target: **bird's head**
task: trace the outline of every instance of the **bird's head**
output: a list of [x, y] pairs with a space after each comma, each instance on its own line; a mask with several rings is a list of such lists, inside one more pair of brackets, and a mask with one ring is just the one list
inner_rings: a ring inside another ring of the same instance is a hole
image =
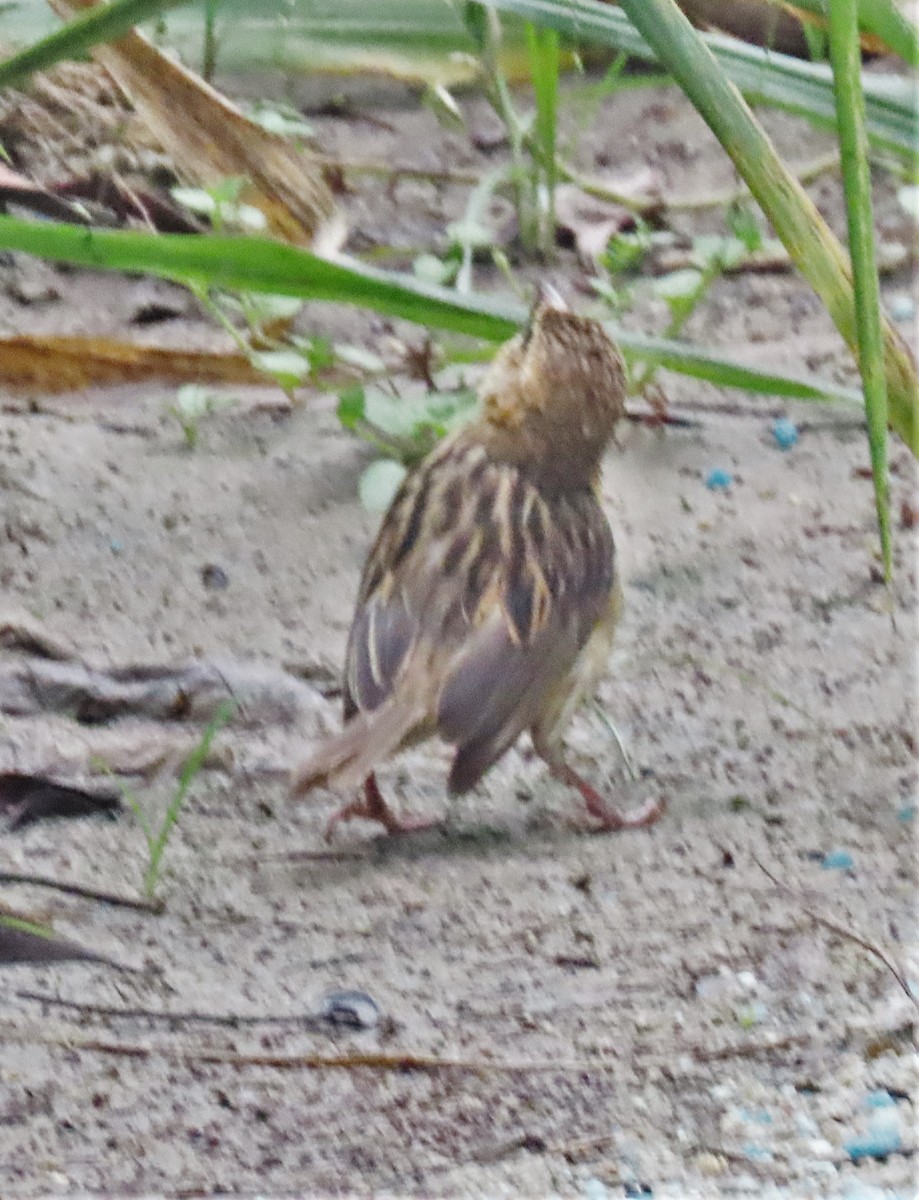
[[622, 358], [611, 338], [597, 321], [572, 313], [554, 290], [544, 286], [537, 297], [526, 328], [501, 348], [480, 387], [483, 423], [490, 436], [492, 451], [528, 470], [546, 486], [578, 487], [596, 478], [601, 458], [618, 422], [624, 415], [625, 376]]

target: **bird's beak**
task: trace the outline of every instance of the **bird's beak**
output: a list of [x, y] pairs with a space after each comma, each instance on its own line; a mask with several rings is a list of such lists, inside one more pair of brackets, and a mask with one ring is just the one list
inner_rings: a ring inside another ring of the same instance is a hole
[[533, 303], [523, 333], [523, 346], [527, 346], [532, 335], [538, 313], [545, 310], [562, 311], [569, 311], [568, 306], [559, 292], [550, 283], [542, 282], [537, 285]]
[[543, 307], [563, 311], [568, 311], [569, 307], [557, 289], [551, 284], [547, 282], [541, 282], [537, 287], [534, 308]]

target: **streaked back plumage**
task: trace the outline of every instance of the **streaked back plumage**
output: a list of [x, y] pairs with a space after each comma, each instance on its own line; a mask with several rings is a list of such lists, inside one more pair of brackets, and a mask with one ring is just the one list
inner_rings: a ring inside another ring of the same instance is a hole
[[469, 789], [523, 731], [538, 724], [555, 689], [574, 676], [575, 663], [598, 623], [607, 616], [616, 581], [612, 535], [595, 493], [601, 458], [623, 409], [623, 367], [617, 350], [598, 324], [554, 308], [537, 306], [530, 328], [502, 348], [481, 384], [481, 415], [436, 448], [405, 480], [384, 519], [364, 569], [345, 659], [345, 726], [298, 769], [295, 787], [300, 793], [319, 783], [351, 787], [399, 747], [435, 733], [457, 748], [448, 784], [454, 793]]

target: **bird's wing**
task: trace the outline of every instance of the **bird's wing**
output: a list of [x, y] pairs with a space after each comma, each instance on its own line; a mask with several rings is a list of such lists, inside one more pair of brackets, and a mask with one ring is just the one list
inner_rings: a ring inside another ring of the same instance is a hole
[[502, 559], [496, 598], [451, 663], [438, 699], [437, 728], [443, 738], [458, 747], [448, 782], [452, 792], [463, 792], [473, 785], [526, 728], [533, 726], [554, 691], [564, 683], [579, 653], [608, 607], [614, 580], [614, 549], [608, 524], [591, 491], [549, 500], [528, 492], [524, 510], [513, 524], [511, 555]]
[[458, 748], [450, 780], [451, 791], [470, 787], [538, 715], [546, 694], [564, 678], [608, 604], [614, 580], [614, 550], [608, 523], [590, 489], [558, 497], [544, 497], [516, 466], [490, 461], [480, 446], [455, 437], [405, 481], [387, 515], [366, 565], [348, 645], [345, 676], [346, 717], [375, 710], [391, 697], [418, 708], [420, 695], [427, 697], [425, 723]]
[[[423, 627], [432, 624], [432, 616], [423, 594], [432, 592], [437, 562], [443, 557], [445, 543], [462, 503], [462, 489], [456, 476], [462, 463], [452, 461], [445, 445], [421, 466], [406, 477], [385, 516], [364, 568], [346, 651], [344, 677], [345, 717], [377, 709], [390, 695], [412, 648], [416, 646]], [[452, 482], [455, 492], [448, 496]]]

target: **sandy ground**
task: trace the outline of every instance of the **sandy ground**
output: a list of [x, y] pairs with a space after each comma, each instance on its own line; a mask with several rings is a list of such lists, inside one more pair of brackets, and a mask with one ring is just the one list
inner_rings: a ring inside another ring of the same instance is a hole
[[[329, 685], [340, 664], [356, 582], [375, 523], [355, 497], [368, 451], [338, 427], [332, 397], [307, 393], [291, 413], [259, 409], [265, 390], [206, 422], [196, 453], [184, 448], [165, 387], [5, 402], [0, 417], [0, 615], [23, 614], [95, 668], [198, 662], [249, 665], [292, 689], [283, 704], [245, 704], [194, 788], [165, 857], [161, 916], [5, 885], [4, 902], [54, 919], [56, 930], [139, 970], [128, 974], [88, 965], [5, 968], [0, 976], [0, 1195], [88, 1193], [481, 1196], [908, 1196], [915, 1171], [913, 1006], [891, 968], [916, 980], [913, 749], [914, 534], [896, 523], [895, 622], [877, 576], [875, 523], [865, 435], [850, 412], [740, 398], [668, 377], [670, 403], [699, 421], [690, 429], [628, 428], [607, 461], [603, 494], [622, 554], [627, 610], [600, 704], [620, 730], [642, 777], [625, 783], [615, 743], [595, 713], [580, 717], [571, 740], [584, 771], [626, 802], [659, 793], [670, 811], [655, 829], [609, 837], [587, 834], [577, 798], [548, 779], [522, 748], [508, 755], [476, 794], [445, 807], [442, 753], [428, 747], [386, 768], [383, 783], [404, 810], [448, 814], [444, 830], [390, 841], [355, 823], [328, 849], [320, 836], [336, 797], [290, 803], [282, 775], [300, 748], [339, 719]], [[127, 332], [172, 344], [218, 344], [192, 302], [171, 286], [53, 270], [17, 257], [0, 264], [0, 330]], [[810, 290], [788, 274], [723, 280], [687, 332], [753, 360], [852, 379], [850, 360]], [[732, 175], [700, 123], [672, 92], [620, 98], [579, 149], [583, 167], [627, 173], [651, 163], [682, 193], [729, 185]], [[2, 837], [2, 864], [133, 896], [141, 884], [146, 847], [128, 811], [115, 821], [48, 822]], [[0, 766], [38, 767], [53, 754], [77, 776], [109, 745], [193, 744], [201, 723], [178, 719], [159, 730], [137, 718], [96, 726], [53, 714], [0, 722]], [[463, 193], [434, 183], [404, 182], [387, 191], [369, 182], [346, 200], [358, 245], [436, 246]], [[317, 118], [324, 148], [405, 161], [485, 166], [494, 159], [410, 108], [395, 108], [379, 123]], [[375, 349], [394, 332], [418, 341], [420, 334], [370, 317], [310, 307], [302, 325]], [[310, 1019], [330, 990], [362, 989], [382, 1013], [375, 1027], [353, 1030]], [[799, 124], [768, 116], [781, 150], [795, 163], [816, 157], [827, 143]], [[879, 178], [879, 226], [887, 238], [905, 235], [888, 180]], [[894, 514], [915, 486], [909, 454], [894, 445]], [[132, 784], [148, 812], [162, 811], [174, 784], [168, 769], [152, 785]], [[138, 332], [131, 318], [153, 298], [175, 306], [176, 318]], [[768, 427], [783, 412], [803, 425], [797, 447], [779, 451]], [[78, 1005], [179, 1014], [171, 1019], [105, 1014], [35, 1000], [35, 994]], [[817, 202], [840, 228], [837, 180], [815, 185]], [[857, 1144], [878, 1150], [879, 1122], [901, 1133], [898, 1151], [860, 1157]], [[702, 480], [713, 466], [734, 473], [728, 493], [709, 492]], [[644, 299], [630, 323], [651, 330], [661, 311]], [[575, 280], [580, 270], [567, 252], [553, 275]], [[205, 586], [208, 563], [226, 573], [222, 591]], [[904, 276], [886, 281], [889, 296], [909, 290]], [[479, 286], [502, 286], [483, 269]]]

